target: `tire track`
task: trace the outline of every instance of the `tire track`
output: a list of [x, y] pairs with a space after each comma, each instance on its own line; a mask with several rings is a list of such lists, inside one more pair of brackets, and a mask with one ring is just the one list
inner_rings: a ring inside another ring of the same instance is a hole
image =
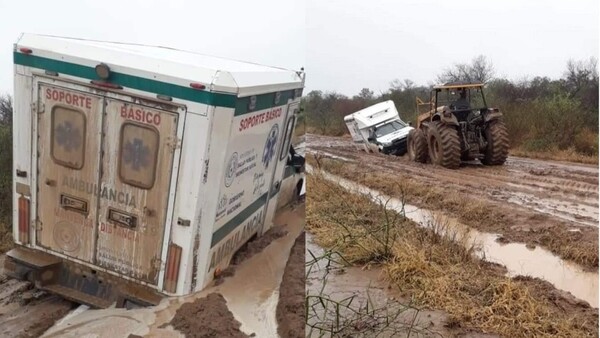
[[356, 150], [349, 139], [344, 138], [307, 135], [307, 146], [314, 150], [319, 150], [360, 161], [370, 168], [377, 170], [385, 170], [407, 174], [413, 179], [428, 185], [433, 185], [448, 190], [449, 194], [459, 191], [497, 202], [509, 203], [526, 208], [536, 213], [542, 213], [574, 223], [598, 227], [598, 168], [572, 163], [561, 163], [510, 157], [503, 166], [485, 166], [472, 162], [464, 164], [456, 171], [430, 165], [411, 162], [406, 158], [367, 153]]

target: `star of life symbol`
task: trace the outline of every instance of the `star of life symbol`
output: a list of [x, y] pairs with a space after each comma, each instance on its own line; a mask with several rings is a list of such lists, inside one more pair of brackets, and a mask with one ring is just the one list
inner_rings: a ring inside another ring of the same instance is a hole
[[80, 148], [82, 142], [82, 138], [81, 131], [73, 125], [71, 121], [66, 121], [56, 126], [55, 133], [56, 143], [60, 146], [67, 152]]
[[262, 162], [267, 169], [275, 154], [278, 136], [279, 128], [277, 123], [271, 129], [268, 135], [263, 152]]
[[238, 164], [238, 153], [236, 152], [231, 155], [231, 156], [226, 169], [225, 178], [225, 186], [227, 187], [231, 186], [232, 183], [235, 177], [235, 174], [237, 170]]
[[150, 163], [150, 151], [149, 147], [144, 144], [142, 139], [134, 138], [133, 141], [128, 140], [124, 147], [124, 152], [123, 159], [126, 164], [131, 166], [134, 171], [138, 171], [147, 167]]

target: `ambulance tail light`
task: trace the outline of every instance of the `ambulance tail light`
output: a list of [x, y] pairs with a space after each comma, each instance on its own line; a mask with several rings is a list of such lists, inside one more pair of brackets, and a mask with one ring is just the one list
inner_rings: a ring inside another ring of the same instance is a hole
[[192, 82], [194, 83], [190, 83], [190, 87], [195, 89], [202, 90], [203, 90], [207, 87], [203, 84], [199, 83]]
[[18, 237], [21, 244], [28, 244], [29, 242], [30, 216], [30, 200], [21, 195], [18, 200]]
[[32, 52], [32, 50], [30, 48], [22, 47], [18, 50], [22, 53], [25, 54], [31, 54]]
[[168, 249], [167, 260], [166, 268], [165, 266], [164, 289], [165, 291], [171, 293], [175, 293], [176, 291], [180, 268], [182, 249], [181, 247], [171, 242]]

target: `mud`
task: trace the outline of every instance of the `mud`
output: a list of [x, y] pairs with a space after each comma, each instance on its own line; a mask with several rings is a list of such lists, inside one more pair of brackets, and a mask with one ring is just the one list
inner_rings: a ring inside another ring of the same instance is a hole
[[[58, 320], [68, 313], [74, 305], [74, 304], [59, 297], [35, 289], [31, 283], [10, 279], [5, 276], [0, 269], [0, 337], [17, 337], [21, 338], [32, 337], [39, 337]], [[0, 258], [0, 268], [4, 264], [4, 254]]]
[[[271, 243], [261, 237], [257, 238], [257, 243], [249, 244], [244, 253], [240, 254], [238, 264], [232, 274], [219, 285], [212, 285], [195, 294], [179, 297], [166, 298], [157, 306], [127, 310], [113, 308], [94, 310], [81, 306], [68, 314], [73, 304], [58, 298], [41, 298], [48, 307], [39, 307], [35, 298], [26, 307], [16, 301], [30, 286], [25, 283], [13, 281], [6, 283], [0, 278], [0, 300], [10, 299], [11, 307], [1, 306], [0, 313], [19, 313], [8, 321], [4, 315], [0, 315], [0, 337], [15, 337], [25, 329], [40, 328], [33, 336], [38, 336], [45, 331], [42, 337], [68, 337], [125, 338], [136, 337], [183, 338], [184, 334], [173, 327], [174, 324], [186, 331], [185, 316], [194, 312], [199, 315], [205, 313], [203, 306], [211, 309], [215, 307], [221, 309], [223, 304], [231, 316], [221, 312], [223, 316], [211, 315], [215, 330], [225, 330], [225, 334], [217, 334], [218, 337], [236, 336], [239, 330], [241, 337], [277, 337], [277, 322], [275, 312], [279, 299], [279, 289], [288, 257], [294, 242], [304, 227], [304, 206], [302, 204], [279, 211], [274, 220], [275, 225], [270, 234]], [[180, 309], [185, 306], [184, 313], [180, 312], [179, 319], [172, 322]], [[44, 322], [40, 326], [40, 320], [48, 317], [52, 321]], [[220, 294], [221, 299], [217, 299], [210, 294]], [[26, 288], [17, 292], [12, 289]], [[55, 318], [60, 320], [54, 324]]]
[[400, 157], [366, 153], [356, 150], [349, 138], [339, 138], [311, 135], [307, 135], [307, 145], [311, 151], [319, 150], [349, 159], [360, 160], [368, 159], [369, 164], [395, 170], [395, 172], [410, 174], [412, 179], [454, 190], [471, 193], [490, 200], [508, 203], [540, 213], [588, 226], [598, 227], [598, 167], [572, 163], [561, 163], [510, 157], [504, 166], [484, 166], [476, 162], [463, 163], [459, 170], [449, 170], [431, 165], [410, 162], [407, 156]]
[[300, 338], [305, 337], [305, 322], [306, 318], [305, 299], [305, 234], [303, 231], [297, 238], [291, 250], [281, 283], [279, 293], [279, 300], [276, 311], [276, 315], [278, 326], [278, 333], [280, 337], [291, 338]]
[[567, 259], [573, 260], [591, 270], [598, 270], [598, 167], [580, 164], [545, 161], [513, 157], [509, 157], [504, 166], [486, 166], [473, 162], [465, 163], [457, 170], [449, 170], [431, 165], [410, 162], [408, 158], [367, 153], [355, 149], [350, 139], [308, 135], [307, 140], [310, 153], [331, 154], [355, 162], [356, 176], [377, 173], [395, 176], [399, 180], [408, 180], [421, 186], [425, 189], [432, 189], [445, 195], [448, 199], [467, 200], [474, 205], [485, 207], [490, 213], [481, 217], [469, 219], [468, 215], [458, 215], [465, 210], [449, 210], [446, 201], [426, 196], [407, 196], [407, 201], [420, 207], [440, 211], [459, 218], [463, 222], [481, 231], [499, 234], [508, 242], [521, 242], [531, 246], [543, 246]]
[[[409, 228], [405, 228], [419, 250], [411, 250], [412, 245], [403, 240], [401, 246], [396, 247], [397, 251], [403, 258], [394, 260], [390, 265], [386, 264], [385, 278], [396, 283], [399, 290], [407, 290], [405, 285], [411, 285], [410, 290], [402, 295], [415, 297], [421, 303], [444, 309], [454, 315], [447, 325], [453, 328], [464, 326], [477, 327], [511, 336], [523, 336], [519, 332], [528, 332], [524, 336], [549, 335], [576, 337], [597, 336], [598, 310], [548, 283], [536, 278], [522, 277], [505, 278], [506, 269], [496, 264], [486, 264], [475, 259], [462, 259], [463, 264], [441, 258], [445, 251], [430, 251], [438, 258], [430, 264], [440, 263], [447, 266], [450, 279], [443, 283], [438, 283], [444, 270], [435, 272], [423, 259], [427, 260], [428, 250], [417, 230], [417, 235], [412, 234]], [[316, 222], [309, 227], [318, 233], [319, 240], [335, 249], [340, 242], [349, 243], [347, 247], [341, 244], [341, 252], [357, 259], [353, 250], [371, 245], [366, 239], [354, 244], [353, 237], [346, 232], [352, 229], [335, 225], [347, 221], [358, 229], [370, 225], [368, 218], [370, 213], [377, 214], [375, 222], [385, 222], [391, 215], [382, 213], [365, 199], [355, 199], [344, 192], [326, 182], [322, 177], [312, 179], [319, 182], [321, 193], [336, 200], [332, 203], [322, 197], [309, 203], [309, 210], [315, 210], [313, 214], [307, 215], [310, 222], [317, 215], [335, 214], [338, 205], [345, 199], [360, 202], [366, 209], [359, 208], [354, 211], [362, 216], [339, 216], [322, 222]], [[321, 278], [316, 279], [317, 289], [330, 287], [338, 277], [336, 271], [332, 271], [331, 265], [325, 265], [325, 270], [330, 272], [330, 276], [325, 283]], [[428, 227], [436, 232], [446, 234], [445, 238], [462, 244], [462, 233], [455, 238], [451, 227]], [[361, 274], [353, 273], [346, 287], [340, 286], [341, 291], [352, 292], [358, 289]], [[374, 201], [383, 202], [354, 184], [350, 192], [367, 194]], [[543, 327], [541, 331], [526, 329], [531, 325]], [[454, 252], [448, 251], [449, 256], [462, 255], [460, 250]], [[342, 275], [352, 274], [354, 269], [348, 268]], [[334, 240], [328, 236], [328, 230], [336, 234]], [[427, 289], [428, 281], [438, 287]], [[396, 211], [392, 202], [385, 206]], [[510, 290], [508, 295], [502, 296], [506, 287]], [[312, 288], [313, 280], [309, 279], [307, 287]], [[366, 267], [374, 265], [377, 261], [371, 261]], [[413, 262], [411, 254], [419, 256]], [[490, 286], [495, 294], [490, 298]], [[310, 302], [309, 309], [314, 309], [311, 305], [319, 302]], [[315, 318], [309, 314], [309, 323]], [[338, 322], [333, 312], [334, 324]], [[407, 215], [415, 210], [406, 210]], [[352, 242], [345, 241], [348, 235]], [[410, 277], [416, 272], [419, 277]], [[451, 286], [455, 277], [456, 285]], [[447, 295], [440, 289], [448, 291]], [[322, 292], [329, 295], [333, 292]], [[339, 184], [343, 189], [345, 184]], [[317, 253], [316, 257], [323, 256]]]
[[374, 201], [383, 205], [388, 209], [401, 213], [419, 225], [432, 228], [443, 224], [442, 231], [450, 231], [467, 234], [468, 239], [462, 243], [468, 246], [474, 245], [478, 248], [477, 253], [479, 257], [487, 261], [505, 266], [510, 276], [529, 276], [543, 280], [556, 288], [564, 292], [564, 297], [572, 299], [572, 302], [579, 302], [577, 299], [587, 302], [588, 306], [598, 308], [598, 273], [585, 271], [580, 267], [562, 260], [551, 253], [540, 248], [529, 248], [525, 245], [514, 243], [507, 244], [498, 242], [498, 235], [487, 233], [482, 233], [466, 226], [457, 221], [442, 214], [418, 208], [359, 184], [325, 173], [324, 177], [351, 191], [367, 195]]
[[245, 261], [257, 253], [261, 252], [266, 247], [274, 240], [286, 235], [287, 232], [282, 225], [278, 225], [268, 230], [268, 231], [262, 236], [248, 242], [238, 250], [232, 258], [230, 266], [223, 271], [214, 281], [215, 285], [218, 285], [224, 282], [225, 278], [233, 276], [237, 267]]
[[184, 334], [188, 338], [230, 337], [235, 338], [243, 338], [250, 337], [240, 331], [241, 324], [237, 321], [227, 307], [226, 302], [222, 295], [216, 293], [212, 293], [207, 296], [199, 299], [191, 303], [187, 303], [181, 306], [177, 311], [175, 316], [170, 323], [174, 328]]
[[[306, 336], [311, 337], [331, 336], [332, 325], [338, 332], [332, 336], [353, 337], [424, 337], [469, 337], [473, 338], [498, 337], [480, 332], [475, 332], [453, 325], [447, 313], [443, 311], [413, 307], [409, 298], [398, 295], [383, 280], [383, 270], [378, 267], [363, 268], [354, 266], [349, 267], [324, 259], [316, 261], [312, 257], [322, 257], [325, 251], [313, 242], [311, 236], [307, 234], [307, 250], [306, 261], [308, 273], [306, 285], [309, 306]], [[334, 310], [334, 303], [327, 303], [326, 299], [344, 304]], [[323, 303], [316, 297], [322, 297]]]

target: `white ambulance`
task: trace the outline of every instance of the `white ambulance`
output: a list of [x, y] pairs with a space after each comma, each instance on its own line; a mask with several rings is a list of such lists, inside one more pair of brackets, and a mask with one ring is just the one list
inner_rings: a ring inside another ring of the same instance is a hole
[[123, 306], [129, 303], [145, 305], [156, 304], [162, 297], [188, 294], [202, 289], [228, 265], [233, 253], [253, 236], [262, 234], [270, 228], [275, 211], [298, 198], [304, 183], [304, 158], [291, 151], [291, 141], [304, 83], [304, 73], [208, 56], [168, 48], [24, 34], [14, 46], [14, 186], [13, 230], [16, 247], [7, 254], [5, 268], [9, 275], [35, 282], [37, 287], [95, 307]]
[[356, 148], [360, 150], [379, 152], [386, 154], [404, 155], [407, 150], [407, 137], [409, 132], [414, 128], [400, 119], [398, 112], [393, 101], [389, 100], [365, 108], [352, 114], [345, 116], [344, 121], [352, 137]]

